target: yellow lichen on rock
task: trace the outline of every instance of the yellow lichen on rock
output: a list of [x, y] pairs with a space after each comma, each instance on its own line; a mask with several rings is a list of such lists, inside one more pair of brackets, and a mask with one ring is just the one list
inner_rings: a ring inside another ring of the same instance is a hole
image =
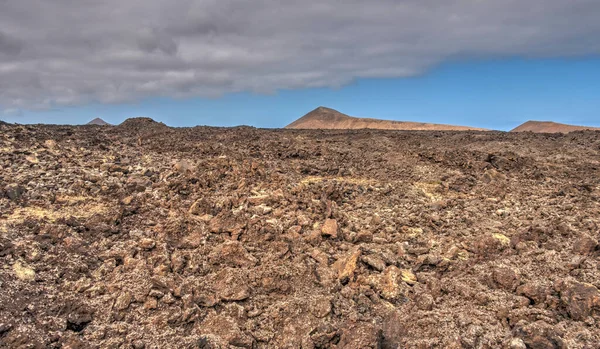
[[492, 234], [493, 238], [498, 240], [503, 246], [507, 246], [510, 245], [510, 239], [504, 235], [500, 233], [496, 233]]
[[23, 264], [19, 261], [17, 261], [13, 266], [13, 270], [17, 278], [24, 281], [30, 281], [34, 280], [35, 276], [35, 271], [29, 267]]
[[401, 271], [401, 279], [408, 284], [412, 285], [416, 283], [417, 282], [417, 278], [416, 277], [412, 271], [408, 269], [404, 269], [402, 270]]

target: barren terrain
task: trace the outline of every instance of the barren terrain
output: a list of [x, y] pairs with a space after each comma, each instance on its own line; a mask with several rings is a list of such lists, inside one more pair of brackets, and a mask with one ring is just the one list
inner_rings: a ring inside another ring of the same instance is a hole
[[486, 130], [474, 127], [451, 125], [427, 123], [407, 121], [396, 121], [354, 117], [343, 114], [336, 110], [324, 107], [319, 107], [312, 111], [285, 127], [290, 129], [374, 129], [397, 130], [422, 130], [434, 131], [447, 130], [461, 131], [470, 130]]
[[600, 132], [587, 131], [553, 135], [528, 133], [352, 130], [265, 130], [250, 128], [171, 128], [147, 119], [131, 119], [119, 126], [29, 126], [0, 124], [0, 348], [581, 348], [599, 348], [600, 338], [600, 204]]
[[585, 126], [579, 126], [559, 123], [547, 121], [527, 121], [521, 125], [510, 131], [513, 132], [526, 132], [526, 131], [538, 133], [567, 133], [576, 131], [591, 130], [596, 130], [600, 131], [600, 128], [591, 127]]

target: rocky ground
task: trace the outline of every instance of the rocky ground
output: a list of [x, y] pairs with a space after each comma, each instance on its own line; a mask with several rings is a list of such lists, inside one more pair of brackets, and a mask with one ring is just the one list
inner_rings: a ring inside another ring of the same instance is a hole
[[600, 132], [587, 131], [561, 135], [460, 132], [343, 131], [262, 130], [246, 127], [173, 129], [146, 119], [132, 119], [119, 126], [0, 126], [0, 348], [576, 348], [600, 348], [600, 204]]

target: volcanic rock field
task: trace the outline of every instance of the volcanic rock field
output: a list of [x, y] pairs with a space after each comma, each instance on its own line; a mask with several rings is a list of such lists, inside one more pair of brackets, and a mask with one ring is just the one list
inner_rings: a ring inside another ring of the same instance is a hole
[[313, 130], [237, 128], [173, 128], [141, 117], [116, 126], [88, 126], [0, 125], [0, 348], [299, 348], [600, 348], [600, 132], [580, 131], [567, 134], [549, 134], [460, 131]]

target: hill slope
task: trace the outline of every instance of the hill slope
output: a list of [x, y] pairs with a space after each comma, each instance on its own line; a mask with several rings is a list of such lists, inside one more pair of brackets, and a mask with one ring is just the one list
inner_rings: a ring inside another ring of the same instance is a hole
[[588, 130], [600, 130], [600, 128], [592, 127], [571, 125], [558, 123], [554, 122], [544, 121], [528, 121], [509, 132], [524, 132], [528, 131], [538, 133], [567, 133], [575, 131]]
[[87, 123], [87, 125], [111, 125], [100, 118], [96, 118]]
[[349, 116], [332, 109], [324, 107], [319, 107], [288, 125], [284, 128], [295, 129], [366, 129], [364, 128], [375, 129], [404, 130], [484, 130], [486, 129], [465, 126], [461, 126], [414, 122], [394, 121], [365, 118], [361, 118]]

